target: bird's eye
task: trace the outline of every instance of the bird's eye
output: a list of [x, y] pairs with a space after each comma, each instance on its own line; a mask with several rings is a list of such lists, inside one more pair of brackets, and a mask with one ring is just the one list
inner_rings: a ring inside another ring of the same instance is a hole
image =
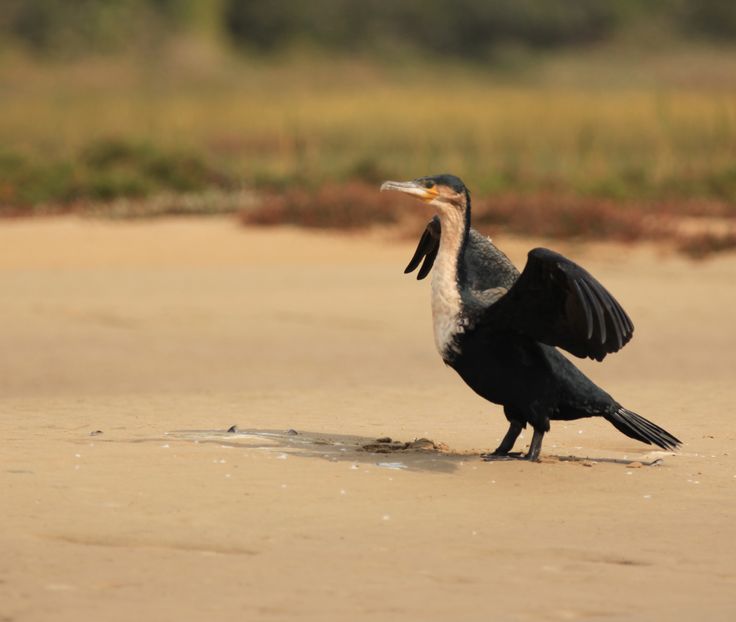
[[430, 180], [425, 180], [423, 183], [424, 187], [428, 189], [430, 189], [434, 187], [436, 183]]

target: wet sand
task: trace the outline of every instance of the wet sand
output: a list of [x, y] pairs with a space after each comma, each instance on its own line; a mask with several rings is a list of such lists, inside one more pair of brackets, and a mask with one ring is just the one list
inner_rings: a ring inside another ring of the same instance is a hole
[[[0, 223], [0, 436], [4, 441], [0, 466], [0, 621], [240, 619], [244, 620], [731, 620], [736, 614], [736, 431], [733, 405], [736, 400], [736, 255], [695, 264], [651, 248], [555, 246], [584, 263], [622, 302], [638, 326], [633, 343], [601, 365], [587, 361], [581, 366], [622, 403], [673, 432], [687, 443], [678, 455], [659, 452], [626, 438], [603, 420], [554, 424], [543, 446], [543, 464], [480, 462], [478, 453], [494, 448], [506, 429], [502, 411], [477, 397], [440, 361], [433, 348], [427, 285], [401, 274], [414, 245], [390, 235], [336, 236], [287, 230], [247, 230], [227, 218], [113, 223], [68, 219]], [[518, 265], [535, 240], [496, 239]], [[381, 436], [405, 442], [424, 437], [437, 443], [382, 449], [375, 444]]]

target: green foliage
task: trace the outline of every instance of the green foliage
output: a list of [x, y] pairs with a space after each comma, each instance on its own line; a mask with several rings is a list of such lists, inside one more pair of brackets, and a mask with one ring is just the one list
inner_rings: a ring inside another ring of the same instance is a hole
[[4, 0], [0, 24], [0, 37], [13, 39], [40, 53], [80, 54], [126, 50], [148, 50], [165, 42], [168, 37], [184, 27], [192, 33], [220, 36], [225, 32], [234, 43], [263, 52], [272, 52], [306, 43], [314, 47], [350, 53], [370, 53], [401, 50], [478, 59], [496, 59], [496, 50], [519, 47], [540, 48], [584, 45], [608, 40], [621, 31], [634, 30], [638, 21], [650, 21], [693, 36], [732, 40], [736, 37], [736, 4], [731, 0], [497, 0], [316, 0], [310, 2], [285, 0]]
[[0, 35], [5, 34], [37, 52], [49, 55], [81, 55], [103, 52], [112, 52], [139, 48], [142, 43], [148, 48], [152, 41], [162, 38], [180, 25], [198, 16], [194, 8], [202, 2], [196, 0], [5, 0], [4, 14], [0, 21]]
[[225, 177], [209, 168], [202, 159], [188, 153], [166, 152], [158, 150], [149, 144], [139, 144], [118, 140], [103, 140], [91, 144], [84, 152], [81, 159], [90, 173], [92, 195], [98, 193], [99, 198], [112, 198], [116, 196], [128, 196], [145, 195], [157, 189], [166, 189], [181, 192], [195, 191], [213, 185], [225, 182]]
[[62, 0], [45, 0], [11, 1], [5, 20], [10, 35], [22, 41], [30, 48], [40, 52], [76, 53], [103, 50], [117, 49], [133, 34], [135, 25], [134, 14], [136, 7], [134, 3], [123, 0], [111, 0], [107, 2], [101, 2], [94, 0], [78, 0], [74, 2], [66, 2]]
[[42, 206], [51, 203], [61, 206], [78, 201], [107, 201], [118, 198], [139, 198], [165, 191], [181, 193], [205, 190], [212, 187], [228, 187], [232, 185], [225, 173], [216, 171], [200, 158], [188, 153], [159, 150], [150, 145], [118, 140], [94, 141], [72, 160], [30, 159], [8, 152], [0, 154], [0, 210], [14, 213], [23, 208]]
[[721, 40], [736, 40], [736, 3], [732, 0], [691, 0], [685, 3], [683, 11], [683, 23], [688, 30], [703, 36]]
[[265, 51], [274, 50], [293, 42], [306, 41], [325, 47], [363, 51], [389, 44], [411, 47], [436, 53], [463, 56], [482, 56], [499, 44], [518, 43], [543, 47], [600, 40], [609, 34], [616, 24], [617, 13], [608, 0], [547, 0], [543, 3], [532, 0], [496, 0], [492, 2], [473, 0], [375, 0], [369, 3], [355, 0], [315, 0], [310, 3], [294, 3], [289, 0], [247, 1], [230, 0], [226, 15], [226, 26], [235, 40]]

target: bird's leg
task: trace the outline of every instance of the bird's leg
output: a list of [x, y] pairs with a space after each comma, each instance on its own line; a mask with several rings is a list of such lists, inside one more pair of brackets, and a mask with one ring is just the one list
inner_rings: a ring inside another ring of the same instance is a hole
[[511, 421], [510, 424], [509, 429], [498, 447], [494, 450], [493, 454], [498, 455], [507, 455], [513, 447], [523, 428], [523, 424], [516, 421]]
[[541, 449], [542, 441], [545, 431], [537, 429], [534, 429], [533, 437], [528, 451], [524, 459], [531, 461], [538, 462]]
[[498, 447], [491, 453], [481, 454], [481, 458], [485, 461], [502, 460], [514, 459], [518, 457], [509, 453], [523, 428], [523, 424], [516, 421], [511, 421], [509, 429]]

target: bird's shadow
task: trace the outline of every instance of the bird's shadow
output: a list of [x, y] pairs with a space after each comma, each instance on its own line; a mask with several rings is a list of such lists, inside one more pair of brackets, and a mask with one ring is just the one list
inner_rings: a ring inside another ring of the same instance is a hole
[[[478, 451], [461, 451], [453, 450], [443, 443], [421, 438], [410, 441], [398, 441], [387, 437], [379, 438], [323, 432], [269, 429], [239, 429], [234, 426], [228, 430], [179, 430], [166, 433], [166, 439], [209, 444], [275, 453], [277, 458], [299, 457], [318, 458], [334, 462], [346, 462], [358, 465], [374, 465], [385, 469], [446, 473], [452, 473], [465, 462], [482, 462]], [[570, 455], [543, 454], [541, 462], [576, 463], [588, 466], [597, 463], [628, 465], [632, 463], [632, 458], [596, 457], [585, 457]], [[662, 457], [646, 455], [638, 459], [638, 466], [653, 466], [661, 464]]]

